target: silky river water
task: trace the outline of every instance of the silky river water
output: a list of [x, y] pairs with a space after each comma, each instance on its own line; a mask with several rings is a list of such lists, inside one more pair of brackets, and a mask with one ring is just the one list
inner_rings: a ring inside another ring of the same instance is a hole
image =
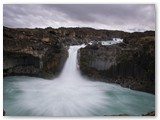
[[121, 86], [113, 84], [107, 84], [109, 83], [91, 81], [81, 75], [78, 68], [77, 59], [77, 51], [80, 47], [84, 47], [83, 45], [81, 46], [71, 46], [69, 50], [69, 56], [66, 62], [61, 74], [56, 78], [52, 80], [48, 80], [40, 78], [24, 76], [12, 76], [4, 78], [4, 108], [6, 112], [6, 115], [11, 116], [94, 116], [115, 115], [120, 114], [137, 115], [141, 115], [151, 111], [155, 111], [155, 97], [154, 95], [143, 92], [136, 91], [121, 87]]

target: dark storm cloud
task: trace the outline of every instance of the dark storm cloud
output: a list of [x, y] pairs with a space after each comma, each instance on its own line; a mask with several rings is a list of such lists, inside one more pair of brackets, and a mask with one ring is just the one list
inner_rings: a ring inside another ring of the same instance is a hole
[[41, 5], [33, 4], [16, 4], [18, 5], [11, 4], [7, 4], [5, 5], [4, 6], [4, 26], [13, 27], [49, 27], [47, 26], [56, 27], [63, 27], [61, 26], [68, 27], [91, 27], [105, 29], [115, 29], [129, 31], [133, 31], [154, 30], [155, 28], [155, 6], [153, 5], [139, 4], [141, 5], [133, 4], [113, 4], [115, 5], [107, 4], [45, 4]]

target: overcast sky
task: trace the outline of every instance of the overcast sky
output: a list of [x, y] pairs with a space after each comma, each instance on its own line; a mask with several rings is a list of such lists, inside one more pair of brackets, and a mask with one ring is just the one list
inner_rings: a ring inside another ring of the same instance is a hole
[[42, 28], [49, 27], [49, 26], [54, 28], [61, 27], [90, 27], [98, 29], [106, 29], [117, 30], [132, 31], [130, 32], [136, 31], [155, 30], [155, 22], [156, 18], [155, 13], [155, 7], [154, 5], [142, 4], [140, 5], [134, 4], [83, 4], [5, 4], [3, 7], [3, 25], [9, 27], [20, 28], [24, 27], [29, 28], [33, 28], [38, 27]]

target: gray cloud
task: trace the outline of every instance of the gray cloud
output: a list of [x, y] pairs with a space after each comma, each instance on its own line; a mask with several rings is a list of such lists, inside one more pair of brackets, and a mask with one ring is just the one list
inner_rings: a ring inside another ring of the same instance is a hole
[[31, 28], [38, 27], [49, 27], [47, 26], [56, 27], [91, 27], [99, 29], [111, 29], [115, 30], [134, 31], [155, 30], [155, 5], [149, 4], [5, 4], [3, 7], [3, 17], [4, 23], [3, 21], [4, 26], [13, 27], [33, 27]]

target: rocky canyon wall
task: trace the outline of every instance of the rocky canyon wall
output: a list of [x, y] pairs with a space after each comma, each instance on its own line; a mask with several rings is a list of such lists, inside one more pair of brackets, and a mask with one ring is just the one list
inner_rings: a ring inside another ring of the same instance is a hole
[[37, 28], [33, 29], [23, 28], [11, 28], [3, 27], [3, 76], [16, 75], [25, 75], [42, 77], [47, 78], [52, 78], [59, 74], [62, 69], [65, 62], [68, 56], [68, 47], [71, 45], [76, 45], [85, 43], [89, 43], [91, 41], [103, 41], [112, 38], [122, 38], [125, 42], [113, 45], [103, 46], [100, 44], [87, 45], [85, 48], [81, 48], [78, 52], [78, 59], [80, 67], [82, 74], [91, 78], [94, 80], [98, 80], [106, 82], [116, 83], [129, 88], [142, 91], [153, 93], [155, 92], [155, 32], [153, 31], [141, 32], [129, 33], [121, 31], [102, 30], [98, 30], [91, 28], [64, 28], [54, 29], [49, 27], [44, 29]]
[[55, 76], [62, 68], [68, 56], [67, 47], [62, 44], [57, 38], [48, 31], [44, 29], [16, 29], [8, 28], [4, 27], [3, 37], [3, 64], [4, 76], [13, 75], [24, 75], [37, 76], [41, 77], [48, 78]]
[[84, 48], [81, 48], [79, 52], [79, 59], [80, 69], [83, 75], [85, 75], [93, 79], [94, 80], [100, 80], [106, 82], [116, 83], [129, 88], [136, 90], [148, 92], [153, 93], [155, 92], [155, 33], [152, 31], [148, 32], [140, 33], [133, 33], [128, 36], [124, 37], [124, 42], [122, 43], [117, 44], [108, 46], [103, 46], [99, 44], [95, 45], [89, 45]]

